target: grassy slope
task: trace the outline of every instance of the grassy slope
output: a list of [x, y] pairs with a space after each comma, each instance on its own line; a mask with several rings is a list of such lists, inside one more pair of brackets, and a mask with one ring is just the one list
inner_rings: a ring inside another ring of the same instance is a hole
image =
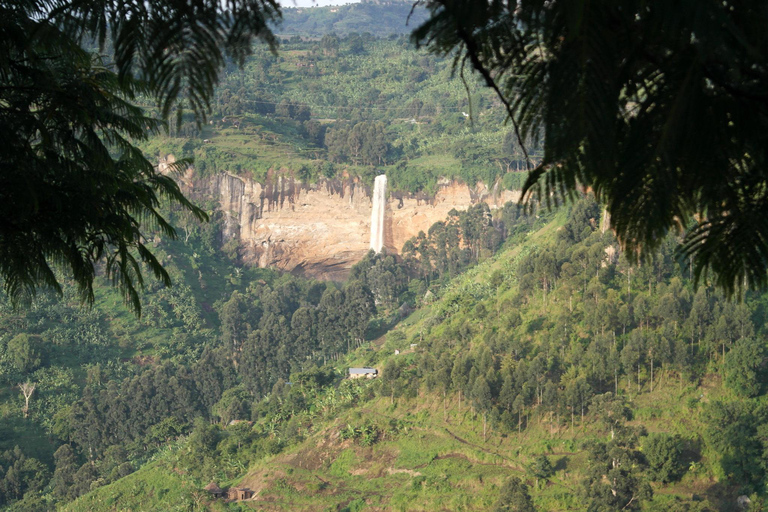
[[157, 510], [174, 511], [188, 510], [205, 497], [196, 483], [184, 478], [184, 475], [173, 471], [173, 467], [168, 462], [168, 453], [166, 453], [144, 466], [142, 470], [92, 492], [73, 503], [68, 504], [61, 510], [78, 511], [105, 510]]
[[[535, 502], [540, 510], [578, 510], [583, 508], [576, 495], [587, 460], [581, 444], [589, 438], [607, 439], [590, 421], [553, 428], [550, 417], [533, 415], [528, 429], [520, 433], [490, 426], [484, 440], [482, 416], [473, 414], [465, 400], [459, 405], [458, 396], [449, 394], [444, 404], [442, 395], [423, 391], [413, 398], [376, 397], [350, 408], [315, 417], [306, 440], [252, 466], [241, 479], [219, 484], [247, 486], [259, 492], [255, 500], [227, 506], [259, 510], [489, 510], [498, 495], [498, 488], [509, 475], [527, 479]], [[418, 310], [397, 327], [405, 336], [391, 337], [392, 342], [381, 339], [349, 356], [346, 365], [370, 364], [382, 367], [390, 357], [409, 358], [409, 343], [418, 338], [433, 313], [453, 297], [485, 284], [495, 270], [510, 271], [521, 254], [549, 241], [563, 221], [562, 214], [517, 245], [513, 245], [455, 280], [439, 300]], [[658, 372], [652, 393], [647, 382], [639, 395], [631, 391], [636, 426], [642, 424], [649, 432], [664, 431], [695, 440], [704, 427], [699, 403], [715, 399], [723, 394], [718, 377], [709, 377], [699, 386], [682, 387], [671, 373]], [[78, 500], [66, 510], [117, 510], [108, 503], [119, 503], [120, 510], [163, 510], [166, 497], [180, 488], [199, 489], [208, 482], [191, 482], [174, 472], [173, 455], [168, 454], [164, 463], [151, 464], [124, 480], [98, 490]], [[694, 494], [717, 505], [722, 491], [705, 459], [699, 460], [680, 482], [670, 485], [653, 484], [658, 505], [676, 496], [689, 500]], [[341, 430], [349, 424], [357, 425], [372, 421], [385, 431], [379, 442], [367, 447], [341, 437]], [[550, 482], [536, 484], [525, 469], [539, 454], [546, 454], [558, 470]], [[502, 292], [490, 290], [490, 299], [500, 304], [514, 291], [514, 285]], [[138, 502], [123, 498], [143, 487], [155, 489]], [[202, 500], [201, 506], [213, 506], [214, 502]], [[527, 310], [530, 322], [537, 313]], [[395, 348], [403, 350], [399, 356], [392, 355]]]

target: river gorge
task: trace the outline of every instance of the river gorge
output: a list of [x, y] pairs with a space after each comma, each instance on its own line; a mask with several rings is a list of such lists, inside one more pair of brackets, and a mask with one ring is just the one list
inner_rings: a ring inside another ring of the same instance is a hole
[[[353, 266], [371, 249], [373, 195], [371, 187], [350, 176], [328, 179], [323, 178], [312, 184], [303, 183], [286, 174], [275, 174], [263, 183], [230, 173], [222, 173], [212, 176], [200, 176], [192, 169], [177, 178], [184, 193], [196, 200], [214, 199], [223, 213], [223, 242], [236, 238], [242, 248], [243, 263], [278, 269], [321, 279], [344, 280]], [[435, 195], [410, 194], [391, 191], [383, 202], [384, 218], [380, 242], [383, 251], [389, 254], [399, 254], [405, 242], [438, 221], [444, 220], [452, 209], [463, 210], [481, 201], [486, 202], [492, 209], [502, 207], [506, 202], [519, 200], [519, 192], [504, 190], [498, 184], [490, 188], [481, 182], [472, 187], [457, 180], [440, 180]], [[161, 170], [174, 159], [170, 156], [159, 164]]]

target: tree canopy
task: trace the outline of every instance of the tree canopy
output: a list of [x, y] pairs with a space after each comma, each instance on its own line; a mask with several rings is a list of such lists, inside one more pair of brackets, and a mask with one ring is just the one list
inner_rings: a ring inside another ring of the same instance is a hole
[[431, 15], [413, 34], [414, 40], [437, 53], [455, 55], [457, 68], [470, 64], [498, 94], [508, 111], [520, 142], [530, 135], [544, 139], [544, 157], [535, 167], [529, 162], [530, 175], [525, 186], [526, 197], [563, 198], [583, 186], [592, 188], [611, 216], [611, 223], [628, 254], [636, 260], [652, 254], [670, 230], [688, 231], [678, 255], [691, 258], [697, 280], [713, 275], [715, 283], [731, 294], [745, 286], [768, 286], [767, 148], [768, 70], [768, 38], [764, 29], [768, 20], [768, 7], [762, 2], [633, 0], [628, 2], [597, 1], [554, 2], [538, 0], [476, 2], [471, 0], [423, 0]]
[[[104, 261], [106, 275], [123, 290], [126, 301], [138, 312], [140, 308], [137, 287], [142, 285], [145, 268], [165, 283], [171, 282], [168, 274], [144, 243], [143, 232], [153, 228], [173, 237], [176, 232], [159, 211], [162, 199], [175, 202], [201, 220], [207, 215], [184, 198], [172, 177], [159, 172], [134, 144], [159, 130], [174, 112], [180, 117], [186, 108], [202, 120], [227, 55], [239, 63], [250, 51], [254, 36], [276, 45], [267, 23], [279, 19], [280, 11], [274, 0], [205, 0], [193, 3], [165, 1], [69, 1], [1, 0], [0, 9], [0, 134], [4, 143], [0, 153], [0, 215], [0, 276], [5, 290], [16, 302], [34, 294], [41, 284], [61, 292], [58, 271], [63, 270], [74, 278], [84, 301], [92, 302], [96, 262]], [[139, 98], [156, 100], [158, 115], [135, 105]], [[87, 45], [96, 45], [100, 51], [85, 51]], [[113, 59], [104, 56], [109, 45]]]

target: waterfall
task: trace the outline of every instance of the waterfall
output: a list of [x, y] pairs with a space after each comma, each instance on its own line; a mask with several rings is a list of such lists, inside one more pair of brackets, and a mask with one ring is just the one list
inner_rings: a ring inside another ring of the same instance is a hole
[[371, 229], [371, 239], [370, 246], [376, 253], [380, 253], [384, 245], [384, 225], [386, 202], [386, 192], [387, 176], [382, 174], [375, 178], [372, 200]]

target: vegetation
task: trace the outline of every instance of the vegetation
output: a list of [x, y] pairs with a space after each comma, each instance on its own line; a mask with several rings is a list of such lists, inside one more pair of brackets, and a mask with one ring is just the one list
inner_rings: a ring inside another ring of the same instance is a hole
[[[21, 490], [4, 498], [18, 505], [74, 501], [71, 509], [97, 509], [116, 500], [149, 499], [158, 508], [170, 498], [182, 503], [214, 503], [200, 489], [210, 481], [263, 488], [254, 506], [267, 500], [279, 509], [311, 509], [305, 495], [327, 507], [372, 505], [417, 509], [437, 502], [448, 508], [563, 510], [584, 502], [596, 511], [661, 506], [673, 497], [680, 506], [692, 507], [689, 488], [703, 494], [700, 510], [715, 510], [734, 499], [735, 492], [759, 498], [766, 474], [761, 464], [765, 416], [762, 385], [750, 388], [751, 398], [727, 376], [743, 361], [753, 364], [749, 340], [762, 339], [763, 296], [749, 294], [742, 303], [727, 302], [715, 290], [692, 290], [688, 268], [674, 264], [672, 240], [651, 264], [636, 269], [627, 264], [610, 233], [599, 230], [600, 209], [587, 197], [566, 211], [527, 217], [511, 207], [492, 216], [482, 206], [458, 213], [423, 236], [418, 250], [402, 258], [368, 255], [343, 287], [228, 267], [203, 248], [201, 234], [157, 247], [171, 257], [169, 269], [184, 287], [148, 291], [146, 315], [140, 322], [126, 312], [116, 315], [119, 300], [109, 291], [89, 314], [50, 298], [21, 315], [8, 308], [2, 315], [5, 382], [37, 382], [26, 421], [17, 398], [9, 396], [3, 423], [25, 422], [26, 432], [38, 432], [41, 443], [24, 443], [10, 431], [4, 439], [13, 464], [40, 469], [21, 473]], [[47, 357], [23, 370], [14, 361], [38, 340], [52, 345]], [[341, 380], [347, 366], [375, 366], [380, 370], [379, 380]], [[224, 277], [226, 287], [214, 291], [189, 265], [198, 251], [197, 267]], [[464, 243], [441, 252], [441, 235], [450, 226]], [[711, 477], [729, 486], [730, 491], [705, 488]], [[464, 254], [449, 272], [450, 253]], [[365, 482], [378, 473], [376, 490]]]
[[[352, 510], [730, 510], [744, 494], [758, 510], [768, 498], [768, 421], [765, 337], [768, 295], [748, 291], [732, 302], [717, 288], [695, 285], [696, 267], [676, 256], [681, 239], [666, 235], [641, 266], [633, 266], [592, 193], [578, 193], [570, 206], [490, 209], [482, 203], [448, 217], [407, 242], [399, 256], [369, 253], [342, 283], [325, 283], [239, 265], [231, 243], [221, 243], [222, 216], [211, 203], [205, 210], [212, 222], [199, 225], [184, 205], [153, 205], [158, 216], [185, 233], [183, 239], [161, 238], [162, 229], [144, 232], [143, 242], [177, 285], [171, 288], [154, 281], [136, 293], [144, 306], [141, 318], [132, 315], [104, 276], [94, 275], [93, 308], [81, 309], [78, 281], [56, 273], [62, 294], [42, 292], [20, 311], [7, 294], [0, 297], [0, 504], [11, 510], [205, 509]], [[257, 50], [241, 72], [230, 66], [212, 102], [211, 123], [198, 126], [190, 116], [166, 135], [139, 142], [150, 156], [195, 156], [197, 173], [238, 172], [268, 180], [281, 173], [302, 181], [364, 178], [384, 169], [396, 185], [393, 194], [429, 194], [441, 176], [519, 187], [526, 160], [513, 129], [498, 131], [501, 110], [484, 94], [472, 97], [471, 119], [461, 114], [467, 95], [460, 80], [450, 80], [450, 62], [404, 49], [403, 38], [380, 39], [351, 33], [314, 40], [289, 39], [280, 58]], [[254, 501], [218, 501], [202, 489], [212, 480], [225, 487], [244, 486], [258, 491]], [[377, 379], [345, 379], [347, 368], [377, 367]]]
[[687, 7], [661, 0], [623, 3], [526, 1], [520, 2], [489, 1], [480, 6], [472, 0], [428, 0], [420, 3], [429, 9], [429, 19], [414, 32], [414, 39], [439, 54], [456, 55], [456, 65], [473, 67], [508, 110], [521, 144], [524, 136], [539, 135], [545, 143], [544, 156], [529, 177], [525, 188], [543, 201], [549, 201], [552, 193], [570, 195], [580, 186], [591, 187], [612, 217], [612, 226], [631, 259], [651, 257], [670, 230], [688, 229], [678, 253], [692, 259], [695, 279], [705, 281], [711, 271], [715, 283], [731, 295], [744, 286], [760, 289], [768, 285], [766, 233], [768, 226], [758, 221], [766, 216], [765, 146], [761, 134], [765, 132], [765, 99], [760, 93], [768, 83], [768, 72], [762, 67], [768, 42], [764, 29], [768, 14], [761, 1], [749, 1], [734, 9], [730, 2], [700, 3]]
[[511, 130], [499, 129], [504, 113], [474, 81], [468, 81], [469, 94], [460, 77], [452, 75], [450, 61], [413, 50], [405, 37], [376, 39], [373, 35], [352, 33], [346, 36], [326, 35], [318, 40], [295, 37], [282, 43], [277, 57], [265, 49], [256, 49], [241, 71], [232, 67], [222, 79], [212, 103], [209, 124], [199, 128], [191, 116], [184, 118], [180, 127], [171, 127], [168, 136], [155, 138], [143, 147], [149, 155], [194, 158], [196, 172], [202, 177], [223, 171], [241, 174], [266, 184], [282, 174], [305, 184], [351, 176], [372, 184], [375, 174], [387, 172], [391, 192], [430, 195], [437, 191], [439, 179], [458, 179], [473, 185], [479, 181], [491, 187], [495, 184], [510, 189], [521, 189], [525, 179], [523, 156]]
[[[206, 218], [205, 212], [188, 202], [171, 176], [161, 174], [135, 144], [158, 132], [173, 110], [191, 108], [199, 121], [203, 120], [226, 54], [242, 63], [256, 37], [275, 45], [266, 23], [280, 15], [277, 3], [271, 0], [233, 1], [224, 6], [214, 0], [197, 6], [167, 2], [73, 2], [1, 1], [0, 6], [2, 37], [0, 84], [0, 117], [5, 143], [0, 154], [3, 169], [0, 202], [5, 221], [0, 229], [0, 276], [5, 293], [16, 303], [30, 299], [41, 285], [63, 293], [56, 272], [64, 269], [74, 279], [83, 302], [94, 303], [95, 264], [102, 262], [108, 278], [121, 289], [126, 301], [139, 313], [139, 289], [144, 283], [142, 268], [167, 285], [171, 281], [161, 263], [142, 240], [149, 230], [158, 229], [171, 238], [176, 232], [158, 210], [161, 199], [181, 206], [201, 220]], [[112, 59], [87, 51], [82, 44], [92, 40], [105, 50], [108, 35], [113, 53]], [[139, 95], [157, 103], [160, 115], [155, 117], [133, 103]], [[172, 171], [185, 168], [181, 162]]]
[[421, 8], [413, 10], [413, 3], [407, 0], [370, 1], [364, 0], [358, 3], [329, 7], [295, 8], [289, 3], [283, 6], [283, 20], [275, 29], [276, 34], [281, 37], [299, 36], [321, 38], [328, 34], [335, 34], [342, 37], [352, 33], [369, 33], [377, 37], [388, 37], [408, 33], [426, 18], [426, 11]]

